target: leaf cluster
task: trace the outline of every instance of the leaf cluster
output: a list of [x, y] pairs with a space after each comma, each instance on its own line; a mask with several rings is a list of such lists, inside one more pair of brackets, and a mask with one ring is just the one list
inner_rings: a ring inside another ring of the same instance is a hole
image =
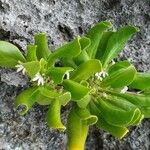
[[[64, 131], [67, 127], [68, 143], [68, 149], [73, 150], [83, 150], [90, 125], [94, 124], [99, 128], [109, 132], [114, 136], [120, 139], [125, 136], [128, 131], [128, 127], [131, 126], [139, 125], [144, 118], [150, 118], [150, 74], [146, 73], [138, 72], [134, 66], [127, 60], [112, 63], [112, 60], [118, 56], [125, 46], [127, 42], [139, 29], [133, 26], [126, 26], [122, 27], [116, 31], [113, 31], [111, 22], [107, 21], [103, 21], [92, 27], [86, 35], [76, 38], [70, 42], [58, 48], [53, 52], [49, 49], [45, 33], [39, 33], [35, 35], [35, 43], [27, 46], [27, 52], [25, 57], [16, 46], [4, 41], [0, 41], [0, 66], [5, 67], [18, 68], [17, 71], [22, 71], [27, 74], [31, 82], [31, 87], [20, 93], [17, 97], [15, 102], [15, 106], [20, 108], [20, 114], [24, 115], [36, 103], [49, 106], [46, 116], [47, 123], [50, 128], [58, 129]], [[61, 108], [70, 102], [73, 104], [69, 114], [66, 127], [61, 120]], [[58, 60], [61, 62], [62, 66], [55, 66]], [[127, 92], [127, 86], [129, 89]]]

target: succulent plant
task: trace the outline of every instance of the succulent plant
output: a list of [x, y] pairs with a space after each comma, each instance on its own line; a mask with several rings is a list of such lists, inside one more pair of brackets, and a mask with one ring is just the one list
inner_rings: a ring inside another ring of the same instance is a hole
[[[116, 31], [113, 30], [111, 22], [107, 21], [103, 21], [92, 27], [86, 35], [81, 37], [77, 37], [70, 42], [58, 48], [54, 51], [50, 51], [48, 45], [46, 35], [45, 33], [39, 33], [35, 35], [35, 43], [27, 46], [27, 52], [25, 57], [16, 46], [8, 42], [0, 41], [0, 66], [2, 67], [17, 68], [17, 72], [22, 71], [23, 74], [26, 74], [31, 82], [31, 86], [18, 95], [15, 101], [15, 106], [20, 109], [20, 114], [23, 115], [27, 113], [36, 102], [40, 105], [48, 105], [49, 109], [46, 116], [48, 127], [63, 131], [67, 129], [68, 142], [67, 147], [70, 150], [83, 150], [90, 125], [95, 125], [99, 128], [109, 132], [114, 136], [120, 139], [124, 137], [128, 131], [128, 127], [140, 124], [143, 119], [150, 117], [150, 74], [146, 73], [138, 72], [132, 63], [127, 60], [115, 62], [113, 61], [123, 49], [128, 40], [132, 37], [133, 34], [140, 30], [136, 27], [130, 25], [122, 27]], [[69, 103], [72, 103], [70, 112], [69, 113], [66, 128], [61, 119], [61, 108]], [[61, 62], [61, 66], [56, 65], [57, 60]]]

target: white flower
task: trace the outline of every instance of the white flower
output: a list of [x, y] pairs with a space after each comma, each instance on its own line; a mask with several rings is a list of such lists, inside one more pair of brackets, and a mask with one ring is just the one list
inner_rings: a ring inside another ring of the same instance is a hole
[[97, 78], [98, 79], [101, 81], [104, 80], [102, 79], [108, 76], [108, 73], [102, 70], [101, 72], [97, 72], [95, 75]]
[[44, 79], [40, 73], [38, 72], [32, 80], [33, 81], [37, 81], [38, 83], [38, 87], [40, 85], [44, 85]]
[[126, 86], [119, 92], [122, 93], [126, 93], [128, 89], [128, 87]]
[[18, 72], [22, 71], [23, 75], [25, 74], [26, 70], [22, 64], [19, 64], [15, 66], [17, 68], [17, 72]]

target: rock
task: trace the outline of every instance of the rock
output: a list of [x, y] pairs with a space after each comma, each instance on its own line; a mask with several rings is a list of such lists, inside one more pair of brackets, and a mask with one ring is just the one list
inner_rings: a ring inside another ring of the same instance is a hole
[[[120, 55], [119, 59], [126, 59], [130, 58], [137, 67], [139, 71], [150, 71], [150, 4], [150, 0], [101, 0], [55, 0], [27, 0], [23, 1], [17, 0], [0, 0], [0, 39], [10, 41], [15, 44], [25, 53], [26, 49], [26, 43], [33, 43], [33, 35], [38, 32], [47, 32], [49, 44], [52, 50], [53, 50], [63, 44], [63, 43], [72, 39], [76, 36], [86, 33], [89, 28], [99, 21], [105, 20], [109, 20], [113, 22], [115, 28], [128, 24], [132, 24], [137, 26], [140, 28], [140, 32], [131, 40]], [[0, 149], [11, 150], [55, 150], [64, 150], [66, 142], [66, 133], [59, 133], [51, 129], [48, 129], [44, 118], [47, 108], [38, 106], [36, 106], [25, 116], [20, 116], [17, 114], [13, 104], [16, 95], [28, 85], [26, 78], [21, 76], [13, 70], [2, 69], [0, 73], [1, 78], [0, 85]], [[148, 150], [150, 146], [150, 127], [150, 120], [145, 120], [139, 127], [133, 128], [126, 138], [120, 141], [116, 139], [106, 132], [100, 131], [92, 127], [87, 141], [86, 150], [97, 150], [101, 149], [106, 150], [114, 149], [131, 150], [129, 149], [138, 150]], [[64, 111], [63, 116], [64, 120], [66, 117], [67, 111]]]

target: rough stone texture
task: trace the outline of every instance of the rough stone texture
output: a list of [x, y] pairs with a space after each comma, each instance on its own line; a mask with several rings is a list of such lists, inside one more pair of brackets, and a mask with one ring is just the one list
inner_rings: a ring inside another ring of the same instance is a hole
[[[126, 58], [131, 59], [136, 66], [141, 71], [150, 71], [150, 0], [0, 0], [0, 39], [10, 41], [20, 47], [24, 52], [26, 48], [26, 44], [33, 41], [33, 35], [38, 31], [47, 32], [50, 45], [52, 49], [73, 38], [77, 35], [81, 35], [86, 32], [88, 28], [97, 22], [103, 20], [111, 20], [113, 23], [115, 28], [127, 24], [133, 24], [139, 27], [141, 31], [131, 40], [125, 48], [124, 52], [120, 55], [120, 59], [124, 59]], [[22, 90], [28, 86], [27, 79], [18, 74], [13, 70], [1, 69], [0, 74], [1, 78], [0, 85], [0, 149], [9, 150], [64, 150], [66, 142], [66, 134], [55, 131], [47, 128], [44, 117], [47, 108], [38, 106], [36, 106], [25, 116], [19, 116], [14, 108], [13, 103], [16, 95]], [[92, 127], [87, 141], [86, 150], [97, 150], [101, 149], [106, 150], [146, 150], [150, 149], [150, 120], [146, 120], [138, 127], [134, 127], [128, 135], [127, 137], [120, 141], [116, 139], [109, 134], [102, 131], [99, 131]], [[65, 107], [63, 117], [65, 120], [67, 112]]]

